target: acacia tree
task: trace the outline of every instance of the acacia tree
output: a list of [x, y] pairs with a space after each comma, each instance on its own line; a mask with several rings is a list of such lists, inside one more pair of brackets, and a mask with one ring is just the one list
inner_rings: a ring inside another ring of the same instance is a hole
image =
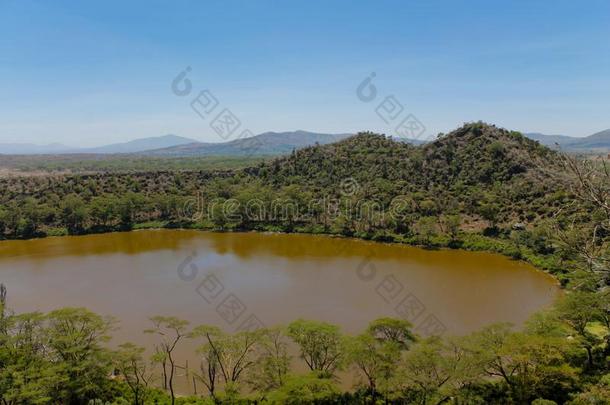
[[393, 383], [395, 389], [402, 387], [411, 393], [415, 403], [424, 405], [445, 403], [458, 394], [462, 388], [481, 381], [483, 370], [475, 355], [468, 352], [460, 339], [455, 339], [444, 341], [437, 337], [432, 337], [421, 341], [414, 345], [411, 350], [406, 353], [402, 359], [399, 370]]
[[71, 233], [79, 233], [84, 227], [88, 217], [88, 210], [82, 198], [75, 194], [70, 194], [65, 197], [62, 202], [60, 207], [61, 209], [61, 217], [63, 222]]
[[48, 336], [44, 331], [45, 316], [38, 312], [15, 315], [8, 311], [6, 307], [6, 287], [0, 283], [0, 402], [5, 405], [28, 403], [40, 403], [40, 401], [52, 402], [55, 387], [65, 382], [60, 367], [50, 362], [46, 355], [45, 350], [48, 346]]
[[402, 353], [410, 348], [417, 339], [411, 330], [412, 326], [408, 321], [390, 318], [380, 318], [370, 323], [365, 333], [349, 340], [348, 349], [348, 359], [354, 365], [356, 369], [367, 381], [368, 389], [373, 397], [377, 396], [379, 390], [387, 393], [390, 380], [394, 377]]
[[559, 319], [566, 323], [575, 331], [581, 346], [586, 350], [587, 356], [587, 367], [590, 369], [594, 367], [593, 347], [602, 342], [602, 339], [589, 331], [588, 327], [592, 322], [599, 321], [604, 321], [606, 310], [599, 294], [579, 291], [572, 291], [563, 296], [555, 308]]
[[366, 332], [349, 340], [347, 347], [347, 359], [364, 379], [368, 390], [374, 399], [378, 396], [378, 392], [382, 392], [387, 394], [389, 383], [394, 376], [401, 355], [401, 351], [398, 345], [392, 342], [381, 342]]
[[101, 226], [107, 226], [114, 220], [116, 209], [116, 201], [110, 197], [103, 196], [92, 199], [89, 205], [91, 220], [94, 225]]
[[[564, 168], [569, 175], [567, 183], [572, 195], [576, 198], [568, 206], [561, 209], [555, 214], [556, 222], [553, 232], [553, 236], [566, 250], [582, 260], [584, 269], [595, 277], [599, 287], [605, 288], [610, 280], [610, 242], [607, 237], [610, 232], [610, 165], [604, 161], [580, 159], [564, 154], [561, 159]], [[564, 221], [564, 212], [570, 212], [575, 204], [586, 213], [577, 220]]]
[[6, 317], [3, 330], [0, 334], [0, 401], [5, 405], [37, 403], [49, 403], [62, 400], [61, 392], [57, 392], [57, 388], [69, 383], [68, 379], [64, 371], [64, 364], [58, 361], [52, 362], [47, 352], [49, 337], [44, 328], [45, 316], [40, 313], [27, 313], [18, 315], [10, 315]]
[[566, 169], [574, 175], [576, 179], [572, 184], [572, 190], [579, 200], [590, 203], [602, 211], [604, 216], [601, 225], [608, 229], [610, 226], [610, 165], [605, 161], [601, 161], [578, 159], [567, 155], [563, 155], [563, 164]]
[[400, 350], [406, 350], [417, 340], [417, 336], [412, 331], [413, 324], [405, 320], [385, 317], [386, 318], [380, 318], [370, 323], [366, 332], [377, 340], [384, 342], [391, 342], [399, 346]]
[[225, 392], [235, 396], [239, 390], [239, 384], [246, 371], [255, 364], [255, 352], [262, 336], [261, 331], [244, 331], [233, 334], [226, 334], [216, 327], [203, 325], [194, 329], [191, 336], [203, 338], [205, 343], [199, 348], [199, 352], [203, 354], [203, 365], [206, 372], [202, 379], [212, 396], [216, 385], [216, 379], [219, 374], [225, 385]]
[[452, 242], [457, 242], [460, 230], [461, 219], [459, 214], [450, 214], [448, 215], [444, 215], [439, 218], [439, 224], [444, 233], [445, 233], [450, 237]]
[[506, 385], [513, 399], [519, 403], [528, 403], [532, 400], [540, 397], [557, 400], [563, 403], [574, 388], [579, 370], [569, 365], [567, 361], [568, 354], [573, 351], [573, 343], [564, 336], [542, 335], [512, 332], [509, 324], [497, 324], [484, 328], [481, 332], [476, 332], [468, 338], [466, 345], [468, 353], [473, 354], [486, 374], [491, 377], [501, 378]]
[[[174, 378], [176, 369], [176, 360], [173, 354], [179, 342], [183, 339], [188, 336], [187, 329], [189, 322], [175, 317], [161, 316], [155, 316], [149, 319], [153, 322], [153, 328], [143, 331], [146, 333], [155, 334], [160, 337], [160, 342], [157, 348], [156, 359], [161, 358], [164, 376], [164, 381], [169, 389], [171, 398], [172, 405], [175, 404]], [[165, 369], [169, 365], [169, 372]]]
[[114, 355], [116, 369], [124, 378], [125, 382], [131, 390], [134, 397], [134, 405], [145, 404], [147, 390], [152, 379], [152, 373], [143, 357], [145, 349], [137, 346], [131, 343], [125, 343], [119, 346], [119, 350]]
[[425, 216], [420, 218], [415, 225], [415, 229], [419, 235], [420, 242], [427, 246], [431, 244], [431, 239], [436, 236], [436, 232], [437, 218], [429, 216]]
[[495, 229], [497, 225], [499, 217], [500, 212], [500, 208], [497, 204], [493, 203], [486, 202], [481, 204], [479, 208], [479, 213], [484, 220], [488, 221], [489, 229]]
[[201, 358], [200, 367], [201, 374], [194, 374], [205, 386], [213, 400], [216, 401], [216, 389], [220, 371], [219, 366], [218, 357], [215, 346], [211, 345], [207, 336], [207, 334], [214, 336], [222, 332], [217, 328], [209, 327], [206, 331], [202, 327], [198, 327], [195, 332], [190, 336], [195, 337], [204, 337], [205, 343], [200, 346], [197, 351]]
[[328, 377], [333, 375], [335, 371], [341, 367], [344, 359], [345, 351], [344, 340], [337, 326], [323, 322], [305, 320], [300, 319], [289, 324], [288, 329], [288, 335], [300, 346], [301, 356], [311, 370], [318, 373], [322, 376]]
[[257, 358], [254, 366], [249, 374], [249, 383], [253, 389], [264, 392], [279, 388], [285, 384], [290, 368], [291, 357], [288, 353], [288, 338], [281, 327], [276, 327], [260, 331], [262, 333]]
[[105, 318], [84, 308], [63, 308], [49, 313], [46, 317], [46, 324], [45, 333], [48, 337], [48, 348], [52, 351], [49, 355], [52, 363], [60, 363], [62, 372], [66, 377], [66, 383], [61, 385], [63, 394], [67, 403], [76, 403], [93, 398], [98, 398], [104, 394], [105, 388], [109, 382], [108, 377], [112, 368], [110, 352], [104, 345], [110, 338], [109, 333], [113, 329], [114, 320], [110, 318]]

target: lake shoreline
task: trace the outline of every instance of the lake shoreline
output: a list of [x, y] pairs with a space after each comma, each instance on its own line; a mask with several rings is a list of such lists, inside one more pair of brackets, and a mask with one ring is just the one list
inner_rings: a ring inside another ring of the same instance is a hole
[[490, 237], [474, 232], [463, 232], [459, 235], [465, 239], [458, 239], [459, 245], [450, 243], [425, 245], [415, 241], [416, 237], [408, 238], [400, 238], [400, 235], [394, 235], [400, 240], [376, 240], [371, 237], [363, 237], [326, 232], [310, 232], [296, 228], [290, 231], [275, 229], [251, 229], [247, 228], [223, 229], [195, 225], [185, 226], [174, 223], [163, 223], [156, 221], [151, 223], [138, 223], [129, 229], [117, 229], [91, 230], [76, 234], [49, 234], [28, 238], [12, 238], [0, 239], [0, 242], [19, 240], [25, 241], [72, 236], [81, 236], [136, 232], [140, 231], [157, 230], [195, 231], [221, 233], [250, 233], [273, 234], [298, 234], [323, 236], [334, 238], [371, 242], [379, 244], [414, 247], [428, 251], [444, 250], [453, 251], [482, 252], [499, 255], [515, 261], [522, 262], [532, 265], [536, 270], [550, 275], [561, 289], [565, 288], [567, 280], [560, 277], [550, 266], [544, 265], [547, 257], [530, 252], [515, 258], [514, 251], [510, 251], [505, 240]]
[[[452, 333], [466, 333], [493, 322], [502, 321], [520, 324], [536, 309], [551, 305], [560, 289], [556, 279], [526, 262], [518, 261], [490, 252], [477, 252], [455, 249], [425, 249], [398, 243], [382, 243], [341, 236], [274, 232], [219, 232], [183, 229], [157, 229], [62, 238], [44, 238], [0, 244], [0, 266], [5, 280], [22, 302], [20, 309], [28, 311], [78, 305], [87, 302], [96, 303], [95, 312], [107, 314], [124, 313], [134, 321], [159, 313], [173, 314], [192, 311], [191, 318], [207, 316], [214, 320], [214, 310], [225, 295], [236, 294], [250, 311], [271, 325], [287, 321], [272, 302], [295, 302], [289, 321], [300, 317], [323, 320], [354, 328], [364, 327], [362, 319], [371, 320], [381, 316], [391, 316], [408, 296], [424, 310], [417, 323], [432, 315], [442, 319]], [[201, 294], [201, 283], [210, 276], [215, 277], [224, 294], [211, 304]], [[45, 301], [26, 301], [25, 291], [45, 289]], [[163, 297], [175, 297], [170, 301], [160, 298], [154, 291], [164, 291]], [[107, 301], [107, 291], [112, 291], [113, 300]], [[99, 290], [99, 301], [91, 294]], [[132, 297], [140, 297], [135, 308]], [[77, 287], [65, 290], [66, 285]]]

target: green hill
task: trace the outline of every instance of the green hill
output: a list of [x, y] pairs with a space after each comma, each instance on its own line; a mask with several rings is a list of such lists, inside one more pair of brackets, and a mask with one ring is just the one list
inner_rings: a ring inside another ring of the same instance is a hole
[[559, 173], [558, 154], [518, 133], [481, 123], [472, 123], [464, 126], [426, 145], [414, 146], [377, 134], [363, 133], [333, 144], [304, 148], [291, 154], [246, 170], [252, 181], [259, 181], [276, 190], [296, 184], [316, 196], [341, 197], [340, 184], [347, 179], [353, 179], [358, 189], [353, 198], [378, 201], [387, 207], [395, 197], [401, 196], [413, 200], [415, 215], [435, 214], [450, 211], [478, 219], [480, 206], [486, 203], [499, 205], [499, 220], [532, 222], [536, 218], [547, 216], [555, 194], [555, 177]]
[[[527, 230], [522, 236], [532, 258], [552, 252], [553, 248], [545, 240], [543, 224], [570, 201], [557, 153], [517, 133], [479, 122], [467, 124], [427, 145], [415, 146], [374, 133], [362, 133], [332, 144], [312, 146], [297, 150], [286, 156], [263, 161], [251, 168], [227, 170], [145, 171], [2, 178], [0, 184], [4, 191], [0, 197], [0, 235], [9, 238], [25, 238], [53, 234], [100, 232], [137, 227], [163, 226], [226, 230], [250, 230], [325, 233], [433, 246], [460, 246], [465, 248], [493, 250], [520, 257], [524, 254], [510, 239], [512, 229]], [[493, 237], [484, 242], [480, 237]]]

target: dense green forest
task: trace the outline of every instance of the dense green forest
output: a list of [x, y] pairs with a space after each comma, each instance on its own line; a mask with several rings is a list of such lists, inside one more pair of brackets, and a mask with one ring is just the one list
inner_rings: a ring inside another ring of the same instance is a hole
[[[477, 249], [494, 251], [528, 261], [558, 277], [567, 291], [552, 310], [534, 316], [520, 332], [503, 325], [493, 325], [469, 336], [445, 339], [414, 336], [406, 322], [386, 319], [376, 321], [358, 337], [343, 335], [336, 326], [300, 319], [284, 328], [227, 335], [210, 326], [192, 326], [176, 318], [152, 317], [150, 331], [160, 339], [152, 363], [143, 350], [128, 343], [115, 351], [104, 346], [112, 322], [82, 309], [66, 309], [44, 314], [12, 314], [7, 310], [3, 293], [0, 339], [0, 394], [5, 404], [36, 403], [174, 403], [172, 348], [185, 339], [199, 339], [202, 367], [192, 374], [209, 402], [334, 403], [501, 404], [556, 403], [607, 404], [610, 393], [610, 170], [604, 163], [561, 155], [517, 133], [479, 122], [468, 124], [428, 144], [416, 147], [378, 134], [363, 133], [334, 144], [310, 147], [247, 168], [215, 170], [159, 170], [0, 178], [0, 234], [5, 238], [25, 238], [158, 227], [324, 233], [437, 248]], [[362, 381], [353, 392], [339, 389], [338, 370], [353, 369]], [[312, 373], [295, 373], [288, 346], [300, 349], [300, 360]], [[177, 398], [175, 403], [204, 403], [202, 398]]]

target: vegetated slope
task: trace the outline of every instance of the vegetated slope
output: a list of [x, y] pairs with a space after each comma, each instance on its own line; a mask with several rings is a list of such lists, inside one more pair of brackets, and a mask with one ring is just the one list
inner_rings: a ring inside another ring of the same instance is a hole
[[481, 204], [495, 204], [505, 220], [530, 221], [537, 217], [548, 215], [552, 210], [552, 206], [560, 204], [562, 193], [556, 193], [556, 178], [559, 174], [558, 154], [518, 133], [481, 123], [467, 124], [435, 141], [419, 147], [396, 141], [382, 135], [363, 133], [334, 144], [301, 149], [290, 155], [248, 170], [249, 174], [276, 188], [296, 184], [302, 185], [314, 193], [337, 196], [341, 193], [340, 184], [352, 177], [358, 185], [358, 197], [377, 200], [388, 205], [395, 196], [408, 196], [423, 214], [436, 214], [451, 211], [477, 217]]
[[543, 181], [550, 171], [555, 171], [558, 167], [557, 154], [549, 149], [525, 137], [521, 133], [498, 128], [494, 126], [481, 123], [475, 123], [466, 125], [435, 141], [422, 147], [425, 158], [424, 168], [426, 176], [432, 176], [436, 181], [446, 184], [457, 181], [472, 185], [479, 184], [487, 184], [510, 181], [519, 177]]
[[[421, 232], [447, 234], [446, 220], [450, 217], [462, 230], [508, 229], [517, 222], [536, 223], [541, 219], [550, 217], [567, 202], [566, 187], [559, 186], [560, 176], [557, 153], [519, 134], [482, 123], [468, 124], [425, 146], [415, 146], [377, 134], [363, 133], [333, 144], [312, 146], [295, 151], [288, 156], [264, 161], [256, 166], [244, 169], [218, 171], [150, 171], [126, 173], [104, 173], [0, 179], [0, 234], [10, 237], [28, 237], [59, 233], [63, 228], [72, 233], [128, 228], [142, 222], [159, 221], [176, 225], [218, 229], [245, 229], [322, 232], [377, 238], [416, 238]], [[386, 212], [396, 200], [403, 201], [399, 220], [360, 215], [362, 204], [372, 203]], [[321, 199], [337, 199], [342, 206], [356, 211], [336, 213], [317, 207], [312, 215], [312, 202]], [[184, 204], [197, 196], [203, 200], [204, 217], [184, 218]], [[276, 201], [293, 201], [297, 207], [286, 216], [271, 215]], [[248, 213], [248, 201], [262, 202], [265, 215], [253, 220]], [[223, 216], [218, 204], [228, 200], [239, 201], [236, 211]], [[213, 219], [204, 205], [215, 201]]]

